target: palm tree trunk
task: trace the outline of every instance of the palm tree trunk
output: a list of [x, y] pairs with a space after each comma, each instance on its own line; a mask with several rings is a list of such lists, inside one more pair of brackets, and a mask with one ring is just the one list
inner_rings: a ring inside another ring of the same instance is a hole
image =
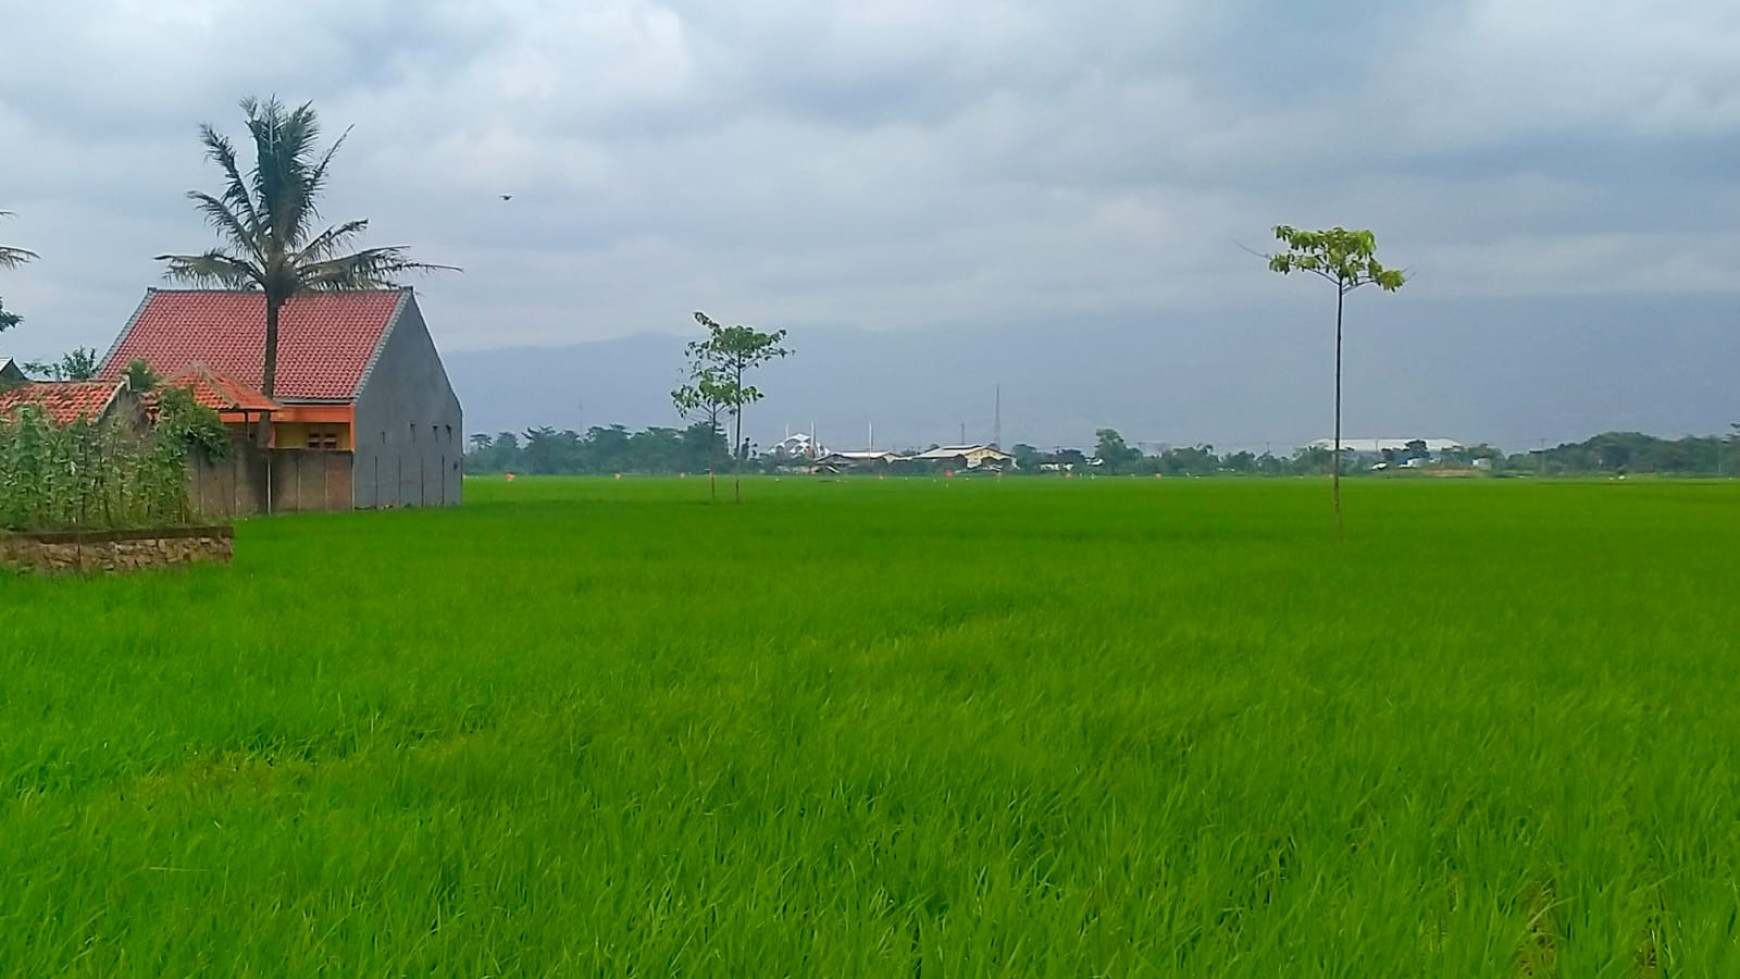
[[[266, 318], [261, 392], [270, 400], [274, 396], [278, 349], [279, 322], [283, 299], [267, 295], [266, 300]], [[259, 444], [262, 449], [268, 448], [270, 437], [269, 415], [263, 413], [259, 433]]]
[[1337, 539], [1344, 539], [1344, 532], [1340, 488], [1342, 450], [1341, 446], [1343, 314], [1345, 292], [1338, 281], [1335, 357], [1335, 394], [1332, 472], [1332, 496]]

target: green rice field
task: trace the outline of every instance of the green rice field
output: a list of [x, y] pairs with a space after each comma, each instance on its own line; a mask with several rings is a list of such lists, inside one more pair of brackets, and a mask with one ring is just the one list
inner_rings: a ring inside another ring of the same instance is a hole
[[464, 509], [286, 517], [239, 524], [235, 566], [97, 580], [0, 576], [0, 976], [1485, 977], [1740, 977], [1740, 484], [1711, 482], [1351, 481], [1346, 544], [1334, 543], [1324, 481], [1110, 479], [752, 480], [743, 505], [706, 505], [702, 480], [471, 480]]

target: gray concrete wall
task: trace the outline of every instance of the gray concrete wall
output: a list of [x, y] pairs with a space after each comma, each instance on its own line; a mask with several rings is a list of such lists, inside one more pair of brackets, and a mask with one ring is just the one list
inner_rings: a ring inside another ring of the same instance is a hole
[[354, 501], [357, 508], [459, 505], [462, 497], [463, 413], [417, 305], [411, 299], [405, 306], [359, 396], [355, 407], [354, 454]]
[[190, 465], [190, 503], [199, 514], [213, 519], [250, 516], [266, 512], [269, 502], [272, 513], [343, 510], [352, 508], [353, 476], [353, 454], [340, 450], [273, 449], [262, 452], [250, 439], [235, 439], [229, 457], [217, 460], [194, 459]]

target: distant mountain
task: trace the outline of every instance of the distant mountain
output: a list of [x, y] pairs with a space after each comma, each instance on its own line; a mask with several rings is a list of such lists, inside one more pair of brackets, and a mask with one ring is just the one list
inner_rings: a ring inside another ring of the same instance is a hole
[[[952, 442], [992, 439], [996, 387], [1001, 386], [1003, 444], [1092, 445], [1095, 428], [1114, 427], [1132, 442], [1288, 449], [1330, 433], [1332, 401], [1332, 330], [1327, 302], [1237, 315], [1176, 314], [1149, 321], [1010, 326], [1007, 330], [875, 332], [792, 328], [793, 359], [767, 369], [758, 380], [769, 396], [749, 412], [747, 433], [760, 445], [814, 425], [824, 444], [862, 448], [873, 430], [879, 446], [897, 448]], [[1668, 436], [1717, 432], [1740, 419], [1740, 309], [1721, 297], [1432, 301], [1404, 295], [1360, 298], [1349, 307], [1344, 431], [1364, 437], [1445, 437], [1522, 448], [1618, 429]], [[667, 394], [680, 378], [683, 338], [640, 336], [571, 346], [449, 352], [446, 359], [472, 431], [521, 430], [529, 425], [678, 424]]]

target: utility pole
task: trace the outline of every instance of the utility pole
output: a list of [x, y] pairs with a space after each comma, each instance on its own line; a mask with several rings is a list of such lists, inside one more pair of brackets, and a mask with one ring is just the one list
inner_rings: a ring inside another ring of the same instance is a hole
[[1001, 449], [1001, 425], [1000, 402], [1000, 383], [995, 388], [995, 397], [994, 420], [992, 448]]
[[959, 427], [960, 433], [960, 440], [957, 444], [962, 445], [966, 445], [966, 426], [965, 422], [961, 422]]

